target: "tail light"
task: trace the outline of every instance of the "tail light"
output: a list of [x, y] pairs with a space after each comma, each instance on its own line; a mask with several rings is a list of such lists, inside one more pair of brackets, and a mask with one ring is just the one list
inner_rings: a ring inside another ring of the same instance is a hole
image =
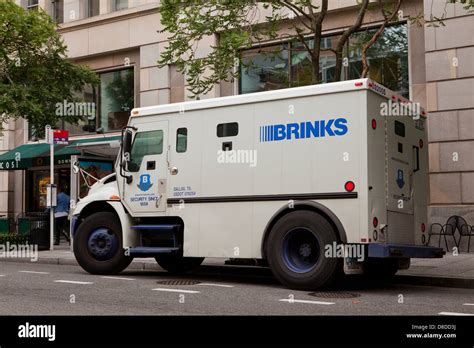
[[350, 181], [349, 181], [345, 183], [344, 187], [347, 192], [352, 192], [353, 190], [354, 192], [355, 186], [354, 182]]

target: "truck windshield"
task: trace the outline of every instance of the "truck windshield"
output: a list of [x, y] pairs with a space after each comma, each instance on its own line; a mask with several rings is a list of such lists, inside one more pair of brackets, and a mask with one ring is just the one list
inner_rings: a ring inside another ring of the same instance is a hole
[[141, 165], [144, 156], [156, 154], [162, 154], [163, 150], [163, 130], [156, 130], [152, 131], [141, 132], [137, 133], [133, 142], [130, 157], [129, 167], [129, 171], [138, 171]]

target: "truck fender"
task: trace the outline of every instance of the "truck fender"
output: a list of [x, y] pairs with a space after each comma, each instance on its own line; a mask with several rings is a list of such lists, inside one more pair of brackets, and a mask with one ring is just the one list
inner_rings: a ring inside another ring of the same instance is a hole
[[79, 210], [74, 212], [79, 214], [72, 216], [71, 230], [73, 237], [77, 230], [77, 219], [85, 216], [89, 216], [93, 212], [106, 211], [110, 211], [115, 213], [119, 219], [121, 226], [122, 232], [123, 248], [138, 246], [140, 242], [139, 239], [139, 235], [131, 233], [131, 228], [130, 228], [133, 223], [131, 218], [126, 212], [121, 202], [119, 201], [95, 201], [86, 205]]
[[270, 233], [272, 228], [279, 219], [283, 216], [293, 211], [300, 210], [306, 210], [313, 211], [322, 215], [333, 225], [339, 237], [339, 241], [342, 243], [347, 243], [347, 236], [344, 228], [342, 224], [336, 215], [327, 207], [320, 203], [312, 201], [295, 201], [291, 209], [287, 204], [281, 207], [278, 211], [274, 213], [270, 220], [267, 224], [265, 228], [262, 241], [261, 248], [262, 257], [266, 259], [266, 242]]

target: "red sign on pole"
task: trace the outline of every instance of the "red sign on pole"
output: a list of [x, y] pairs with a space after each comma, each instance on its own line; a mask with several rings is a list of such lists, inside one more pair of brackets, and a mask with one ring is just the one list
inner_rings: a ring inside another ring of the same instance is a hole
[[63, 144], [67, 145], [68, 143], [69, 132], [66, 130], [53, 130], [53, 143], [56, 144]]

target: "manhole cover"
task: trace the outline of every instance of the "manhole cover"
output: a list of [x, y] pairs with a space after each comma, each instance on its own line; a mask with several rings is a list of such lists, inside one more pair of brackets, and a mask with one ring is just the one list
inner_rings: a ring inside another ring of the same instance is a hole
[[311, 296], [322, 298], [351, 298], [360, 297], [360, 294], [355, 293], [343, 292], [314, 292], [308, 294]]
[[195, 285], [200, 283], [199, 281], [187, 280], [167, 280], [163, 281], [158, 281], [157, 283], [162, 285], [179, 286], [191, 285]]

